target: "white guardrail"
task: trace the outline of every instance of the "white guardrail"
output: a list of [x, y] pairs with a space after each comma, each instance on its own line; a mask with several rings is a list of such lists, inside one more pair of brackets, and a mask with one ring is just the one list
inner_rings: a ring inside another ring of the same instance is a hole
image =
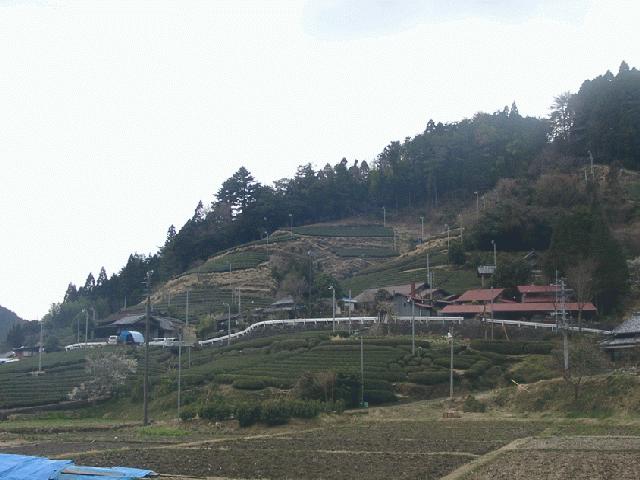
[[[278, 325], [287, 326], [303, 325], [308, 324], [333, 323], [334, 319], [330, 316], [325, 318], [294, 319], [292, 320], [270, 320], [258, 322], [249, 326], [244, 330], [234, 333], [197, 342], [197, 344], [202, 346], [223, 344], [230, 338], [232, 340], [244, 336], [261, 327], [274, 326]], [[520, 327], [547, 328], [553, 330], [558, 328], [556, 324], [548, 323], [514, 320], [492, 319], [486, 318], [485, 322], [503, 325], [511, 325]], [[462, 317], [456, 316], [415, 316], [414, 320], [419, 323], [432, 323], [441, 322], [443, 325], [447, 322], [461, 324], [466, 320]], [[339, 323], [371, 324], [378, 321], [378, 317], [351, 317], [351, 319], [343, 317], [337, 317], [334, 322]], [[580, 331], [588, 333], [606, 334], [610, 334], [610, 331], [596, 329], [583, 327], [570, 326], [566, 329], [573, 331]], [[404, 321], [411, 321], [412, 316], [398, 316], [395, 320]]]
[[[223, 344], [229, 340], [237, 339], [247, 335], [258, 329], [271, 326], [282, 326], [313, 325], [333, 323], [340, 324], [372, 324], [378, 322], [378, 317], [361, 316], [357, 317], [336, 317], [335, 320], [331, 317], [282, 320], [268, 320], [255, 323], [241, 331], [196, 342], [196, 344], [202, 346]], [[495, 319], [484, 318], [485, 322], [489, 323], [522, 327], [545, 328], [554, 331], [559, 327], [554, 323], [546, 323], [517, 320]], [[462, 317], [456, 316], [415, 316], [414, 320], [418, 323], [456, 323], [460, 325], [466, 320]], [[65, 346], [66, 351], [77, 349], [107, 346], [107, 342], [85, 342]], [[173, 339], [163, 339], [163, 341], [149, 341], [150, 346], [174, 347], [179, 345], [188, 346], [186, 342], [180, 342]], [[568, 325], [567, 330], [599, 334], [610, 334], [610, 331]], [[412, 320], [412, 316], [399, 316], [394, 319], [403, 322]]]

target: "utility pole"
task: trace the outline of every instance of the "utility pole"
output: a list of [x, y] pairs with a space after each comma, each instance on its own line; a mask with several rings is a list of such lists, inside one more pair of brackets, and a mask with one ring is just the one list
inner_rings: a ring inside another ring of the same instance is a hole
[[493, 284], [491, 287], [491, 301], [490, 299], [491, 305], [491, 339], [493, 342], [494, 338], [494, 324], [493, 319], [494, 321], [493, 306]]
[[453, 398], [453, 363], [454, 365], [453, 359], [454, 347], [453, 327], [451, 324], [448, 336], [451, 342], [450, 349], [450, 380], [449, 399], [452, 400]]
[[332, 284], [329, 288], [332, 292], [332, 328], [333, 332], [335, 332], [335, 328], [336, 310], [335, 291], [335, 288]]
[[384, 206], [382, 207], [383, 213], [383, 227], [387, 228], [386, 227], [386, 207]]
[[349, 289], [349, 297], [348, 310], [349, 324], [349, 333], [351, 336], [351, 314], [352, 300], [351, 289]]
[[231, 307], [229, 303], [223, 302], [223, 305], [228, 307], [228, 340], [227, 345], [229, 346], [231, 342]]
[[360, 359], [361, 381], [361, 401], [360, 403], [362, 408], [364, 405], [364, 364], [363, 345], [363, 341], [362, 332], [360, 332]]
[[450, 229], [448, 224], [445, 224], [445, 226], [447, 234], [447, 249], [449, 249], [450, 243]]
[[479, 195], [478, 191], [474, 191], [474, 193], [476, 197], [476, 217], [479, 217]]
[[396, 232], [394, 227], [393, 232], [393, 250], [396, 251], [397, 251], [396, 244]]
[[[187, 290], [186, 295], [186, 317], [185, 324], [188, 328], [189, 324], [189, 298], [190, 292], [191, 291]], [[188, 366], [190, 369], [191, 361], [191, 346], [187, 346], [188, 358]]]
[[412, 309], [411, 312], [411, 318], [412, 338], [412, 355], [415, 355], [415, 300], [412, 295], [411, 302]]
[[89, 314], [88, 309], [84, 309], [85, 317], [85, 349], [87, 346], [87, 341], [88, 323], [88, 316]]
[[80, 342], [80, 317], [78, 313], [77, 318], [77, 344], [81, 343]]
[[182, 341], [183, 338], [182, 331], [178, 331], [178, 337], [179, 342], [178, 345], [178, 374], [177, 397], [177, 418], [180, 419], [181, 399], [181, 363]]
[[497, 246], [495, 240], [491, 240], [492, 245], [493, 245], [494, 263], [494, 267], [497, 268]]
[[561, 280], [561, 307], [562, 321], [563, 343], [564, 370], [565, 375], [568, 375], [569, 367], [569, 360], [568, 339], [567, 330], [566, 307], [566, 299], [565, 284], [564, 280]]
[[427, 280], [429, 285], [430, 299], [432, 302], [433, 298], [433, 288], [431, 275], [430, 268], [429, 254], [427, 251]]
[[293, 227], [293, 215], [294, 214], [290, 213], [287, 215], [289, 216], [290, 224], [290, 237], [293, 238], [292, 225]]
[[424, 216], [422, 216], [420, 217], [421, 223], [421, 243], [424, 244]]
[[44, 323], [42, 319], [40, 322], [40, 338], [39, 347], [38, 368], [38, 374], [42, 373], [42, 361], [43, 341], [43, 327]]
[[143, 387], [143, 425], [149, 425], [148, 412], [148, 387], [149, 365], [149, 346], [150, 324], [151, 305], [150, 300], [151, 274], [152, 276], [153, 271], [148, 271], [146, 275], [146, 285], [147, 295], [145, 315], [145, 361]]

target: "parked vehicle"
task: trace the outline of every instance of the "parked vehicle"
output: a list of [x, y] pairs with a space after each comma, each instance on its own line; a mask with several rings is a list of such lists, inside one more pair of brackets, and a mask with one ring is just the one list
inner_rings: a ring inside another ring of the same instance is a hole
[[118, 335], [112, 335], [108, 337], [107, 344], [112, 345], [114, 345], [118, 343]]
[[140, 345], [144, 343], [144, 336], [140, 332], [131, 330], [122, 330], [118, 336], [117, 342], [118, 344], [135, 345]]

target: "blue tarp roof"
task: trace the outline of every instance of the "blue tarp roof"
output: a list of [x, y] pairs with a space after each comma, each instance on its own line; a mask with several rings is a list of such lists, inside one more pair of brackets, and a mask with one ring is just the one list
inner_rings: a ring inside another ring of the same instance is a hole
[[75, 466], [71, 460], [51, 460], [47, 458], [12, 454], [0, 454], [0, 480], [7, 480], [104, 480], [105, 476], [122, 480], [132, 480], [154, 476], [154, 471], [132, 468], [122, 467], [104, 468]]

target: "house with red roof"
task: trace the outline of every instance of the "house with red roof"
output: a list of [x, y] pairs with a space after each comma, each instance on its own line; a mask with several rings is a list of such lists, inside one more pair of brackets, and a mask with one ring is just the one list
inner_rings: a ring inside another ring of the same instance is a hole
[[[557, 287], [545, 286], [518, 286], [517, 289], [521, 296], [521, 301], [516, 301], [504, 297], [504, 289], [481, 289], [469, 290], [459, 297], [454, 304], [448, 305], [440, 310], [440, 314], [445, 316], [482, 317], [490, 317], [508, 319], [529, 319], [533, 317], [555, 319], [556, 313], [560, 311], [562, 307], [560, 301], [556, 299]], [[576, 316], [581, 309], [583, 318], [588, 318], [597, 314], [597, 309], [591, 302], [579, 303], [570, 299], [564, 303], [565, 312], [570, 316]]]

